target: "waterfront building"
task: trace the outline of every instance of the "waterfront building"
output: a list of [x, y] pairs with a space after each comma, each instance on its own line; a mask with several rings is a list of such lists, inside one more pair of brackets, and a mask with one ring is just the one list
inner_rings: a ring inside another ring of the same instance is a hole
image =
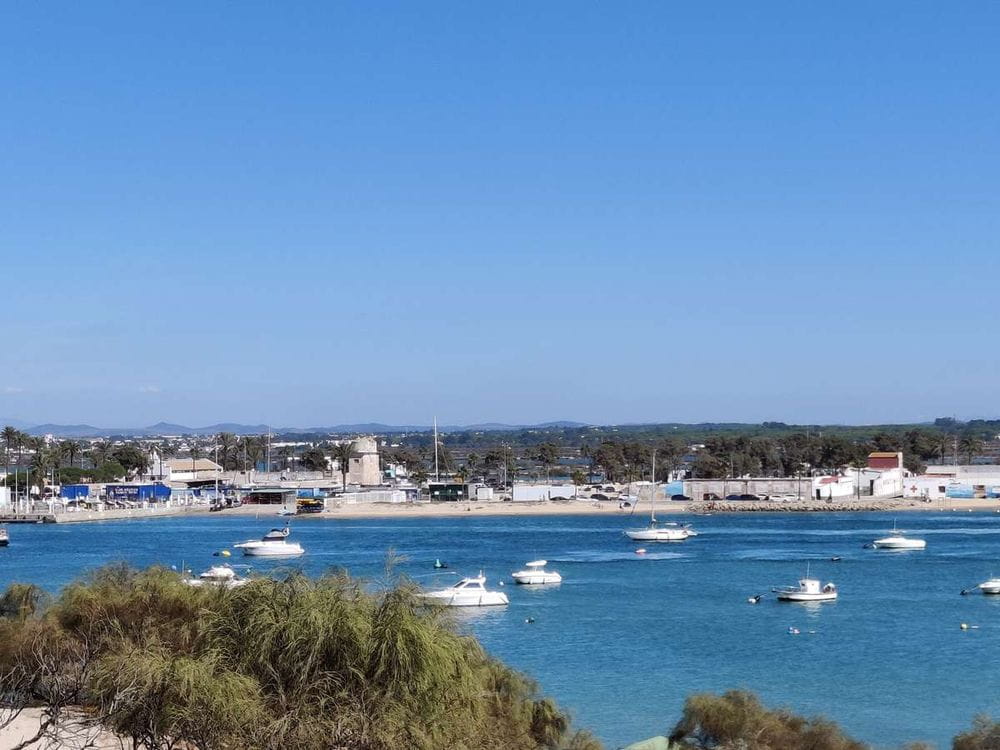
[[907, 477], [904, 484], [903, 497], [926, 500], [1000, 498], [1000, 465], [980, 465], [929, 465], [923, 474]]
[[514, 483], [512, 489], [512, 501], [517, 502], [538, 502], [556, 499], [574, 499], [577, 495], [577, 486], [570, 484], [528, 484]]
[[210, 459], [202, 458], [196, 459], [182, 458], [163, 459], [155, 458], [150, 469], [150, 479], [165, 482], [212, 482], [222, 478], [222, 467]]

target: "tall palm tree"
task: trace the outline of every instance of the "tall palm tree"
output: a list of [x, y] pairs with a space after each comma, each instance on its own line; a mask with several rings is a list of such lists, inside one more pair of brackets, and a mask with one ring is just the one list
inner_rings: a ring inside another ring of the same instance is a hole
[[244, 470], [255, 467], [264, 458], [264, 439], [260, 436], [246, 436], [240, 441], [244, 460]]
[[218, 443], [220, 462], [224, 470], [234, 469], [238, 466], [237, 453], [237, 438], [235, 434], [230, 432], [220, 432], [217, 437]]
[[60, 456], [68, 459], [71, 469], [75, 464], [75, 457], [79, 454], [81, 447], [80, 443], [74, 440], [66, 440], [61, 443], [59, 447]]
[[18, 431], [15, 439], [15, 443], [18, 454], [17, 463], [19, 467], [22, 463], [23, 459], [23, 451], [30, 437], [26, 432]]
[[342, 486], [346, 491], [347, 483], [347, 475], [349, 470], [351, 458], [354, 456], [353, 441], [345, 441], [335, 446], [333, 450], [333, 456], [338, 462], [342, 478]]
[[108, 441], [102, 440], [94, 443], [91, 448], [90, 453], [90, 459], [95, 469], [101, 466], [108, 462], [114, 449], [113, 445]]
[[972, 464], [973, 458], [983, 451], [983, 440], [972, 434], [967, 434], [961, 438], [959, 445], [959, 451], [966, 456], [967, 464]]
[[946, 460], [946, 453], [953, 443], [952, 437], [943, 433], [933, 434], [931, 440], [934, 451], [939, 455], [941, 463], [944, 464]]
[[11, 454], [13, 449], [17, 442], [19, 431], [15, 428], [9, 425], [4, 427], [1, 434], [5, 446], [5, 475], [9, 474]]
[[463, 469], [463, 472], [467, 478], [470, 477], [475, 476], [480, 464], [480, 458], [474, 451], [467, 454]]

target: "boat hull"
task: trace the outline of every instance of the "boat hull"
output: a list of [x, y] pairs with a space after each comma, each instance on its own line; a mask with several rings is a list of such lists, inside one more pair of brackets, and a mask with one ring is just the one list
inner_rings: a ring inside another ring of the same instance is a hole
[[978, 587], [983, 594], [988, 595], [1000, 595], [1000, 581], [996, 582], [986, 582], [978, 585]]
[[432, 594], [425, 594], [425, 598], [436, 603], [444, 606], [459, 607], [473, 607], [502, 606], [510, 604], [508, 598], [505, 594], [497, 592], [487, 592], [482, 594], [473, 596], [467, 595], [462, 595], [440, 596]]
[[904, 540], [884, 539], [873, 541], [873, 546], [878, 549], [895, 550], [921, 550], [926, 548], [926, 541], [922, 540], [908, 539]]
[[297, 544], [270, 544], [250, 543], [245, 545], [236, 545], [237, 548], [242, 549], [244, 556], [275, 557], [296, 557], [304, 554], [304, 549]]
[[515, 583], [523, 585], [535, 585], [556, 584], [561, 583], [562, 579], [560, 574], [556, 573], [547, 573], [519, 572], [511, 575]]
[[832, 601], [837, 599], [837, 592], [817, 593], [819, 594], [796, 592], [779, 592], [776, 597], [779, 601], [798, 602]]
[[685, 530], [647, 529], [642, 530], [628, 530], [624, 532], [627, 537], [633, 541], [654, 542], [683, 542], [692, 535]]
[[183, 582], [187, 585], [194, 587], [202, 587], [237, 588], [249, 583], [249, 579], [216, 580], [195, 578], [197, 579], [188, 579]]

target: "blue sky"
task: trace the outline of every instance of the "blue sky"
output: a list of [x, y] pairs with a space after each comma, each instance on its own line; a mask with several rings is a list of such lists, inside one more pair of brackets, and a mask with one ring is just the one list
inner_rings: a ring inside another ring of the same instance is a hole
[[135, 426], [163, 419], [199, 425], [224, 420], [304, 426], [358, 421], [453, 422], [784, 420], [790, 422], [873, 422], [998, 415], [997, 303], [1000, 154], [1000, 6], [986, 3], [502, 3], [109, 3], [7, 4], [0, 11], [0, 223], [6, 345], [0, 358], [0, 418]]

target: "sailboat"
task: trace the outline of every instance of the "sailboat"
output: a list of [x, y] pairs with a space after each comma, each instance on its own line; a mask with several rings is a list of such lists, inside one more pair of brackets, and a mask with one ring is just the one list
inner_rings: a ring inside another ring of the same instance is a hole
[[658, 522], [655, 516], [655, 496], [656, 492], [655, 471], [655, 451], [652, 462], [653, 474], [653, 480], [650, 497], [650, 520], [648, 526], [642, 529], [628, 529], [623, 532], [625, 536], [634, 541], [657, 542], [682, 542], [698, 533], [686, 525], [682, 526], [672, 522]]

